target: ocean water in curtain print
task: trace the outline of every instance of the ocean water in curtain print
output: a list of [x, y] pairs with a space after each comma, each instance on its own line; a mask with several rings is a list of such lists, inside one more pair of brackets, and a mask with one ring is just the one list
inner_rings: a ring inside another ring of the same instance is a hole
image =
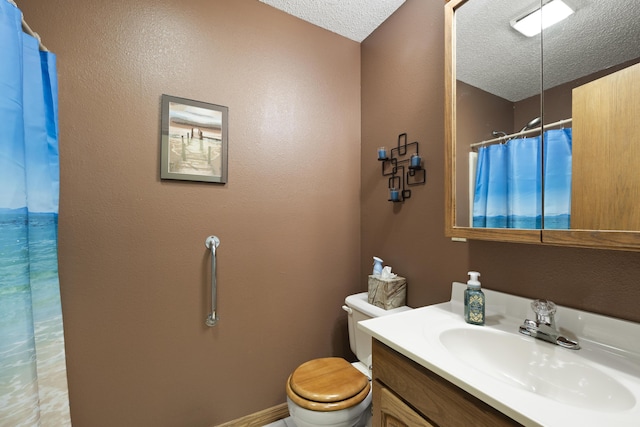
[[21, 33], [21, 11], [4, 0], [0, 0], [0, 50], [4, 57], [0, 64], [0, 385], [0, 426], [70, 426], [63, 328], [58, 275], [57, 241], [59, 174], [57, 112], [57, 85], [55, 56], [48, 52], [39, 52], [37, 40]]
[[544, 132], [544, 154], [545, 158], [544, 165], [544, 229], [570, 229], [572, 167], [572, 128], [561, 128]]

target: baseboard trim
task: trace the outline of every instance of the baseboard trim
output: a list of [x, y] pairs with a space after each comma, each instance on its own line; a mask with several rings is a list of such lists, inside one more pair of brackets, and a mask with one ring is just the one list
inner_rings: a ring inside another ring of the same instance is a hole
[[262, 427], [266, 425], [285, 418], [289, 416], [288, 405], [285, 403], [239, 418], [235, 420], [220, 424], [214, 427]]

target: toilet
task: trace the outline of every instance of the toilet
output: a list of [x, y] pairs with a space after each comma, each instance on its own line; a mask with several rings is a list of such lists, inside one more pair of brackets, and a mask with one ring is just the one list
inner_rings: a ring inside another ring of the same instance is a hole
[[368, 293], [364, 292], [346, 297], [343, 308], [348, 314], [348, 325], [350, 346], [359, 361], [351, 364], [343, 358], [331, 357], [310, 360], [297, 367], [289, 377], [286, 384], [287, 402], [290, 415], [297, 427], [363, 427], [371, 425], [371, 336], [357, 328], [357, 322], [368, 319], [405, 311], [412, 308], [404, 306], [389, 310], [385, 310], [368, 303]]

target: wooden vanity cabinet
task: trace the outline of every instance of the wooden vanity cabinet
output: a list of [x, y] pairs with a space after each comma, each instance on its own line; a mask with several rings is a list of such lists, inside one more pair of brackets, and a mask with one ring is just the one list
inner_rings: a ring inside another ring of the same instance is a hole
[[373, 427], [421, 427], [425, 426], [442, 427], [469, 426], [480, 427], [519, 426], [520, 424], [479, 399], [378, 341], [374, 339], [372, 344], [373, 358]]

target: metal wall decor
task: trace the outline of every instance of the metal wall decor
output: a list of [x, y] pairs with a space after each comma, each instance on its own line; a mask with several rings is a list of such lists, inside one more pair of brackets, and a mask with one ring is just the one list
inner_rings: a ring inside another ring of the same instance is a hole
[[407, 134], [403, 133], [398, 136], [397, 146], [388, 151], [385, 146], [378, 148], [378, 160], [382, 165], [382, 176], [388, 176], [389, 201], [399, 203], [411, 197], [411, 190], [406, 188], [408, 186], [421, 185], [426, 183], [426, 171], [422, 166], [422, 159], [419, 153], [419, 144], [416, 140], [415, 142], [407, 143]]

